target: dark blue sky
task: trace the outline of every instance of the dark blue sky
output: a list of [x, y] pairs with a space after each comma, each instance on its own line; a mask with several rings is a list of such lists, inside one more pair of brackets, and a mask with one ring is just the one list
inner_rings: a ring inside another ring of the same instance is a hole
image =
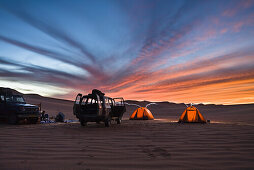
[[[146, 0], [130, 1], [108, 0], [88, 1], [74, 0], [0, 0], [0, 85], [10, 87], [26, 93], [38, 93], [43, 95], [71, 99], [79, 92], [87, 93], [94, 88], [101, 89], [111, 96], [122, 96], [129, 99], [160, 101], [164, 100], [178, 102], [231, 103], [245, 103], [254, 102], [254, 41], [254, 0], [233, 1], [205, 1], [189, 0], [185, 1], [155, 0], [150, 1]], [[188, 97], [191, 92], [192, 98]]]

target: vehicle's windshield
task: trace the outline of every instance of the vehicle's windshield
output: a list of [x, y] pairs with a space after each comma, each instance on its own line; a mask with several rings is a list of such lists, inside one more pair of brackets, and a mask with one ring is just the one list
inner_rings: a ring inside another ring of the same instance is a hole
[[6, 96], [6, 102], [10, 102], [19, 103], [25, 103], [25, 101], [23, 97], [21, 96]]

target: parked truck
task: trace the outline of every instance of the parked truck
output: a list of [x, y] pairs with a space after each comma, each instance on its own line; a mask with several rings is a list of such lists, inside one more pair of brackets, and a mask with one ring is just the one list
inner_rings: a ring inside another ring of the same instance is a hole
[[21, 94], [15, 94], [13, 90], [8, 88], [2, 88], [1, 86], [0, 91], [0, 118], [3, 119], [7, 120], [9, 124], [16, 124], [22, 119], [26, 119], [31, 123], [37, 123], [40, 117], [39, 108], [39, 107], [34, 105], [28, 104], [25, 101], [25, 100]]
[[105, 96], [105, 94], [100, 91], [96, 89], [94, 89], [91, 94], [86, 95], [78, 94], [75, 100], [73, 108], [73, 113], [79, 120], [82, 126], [86, 126], [88, 121], [89, 122], [104, 122], [106, 127], [110, 126], [112, 120], [114, 120], [119, 124], [121, 123], [123, 115], [126, 111], [126, 108], [125, 103], [123, 98], [112, 98]]

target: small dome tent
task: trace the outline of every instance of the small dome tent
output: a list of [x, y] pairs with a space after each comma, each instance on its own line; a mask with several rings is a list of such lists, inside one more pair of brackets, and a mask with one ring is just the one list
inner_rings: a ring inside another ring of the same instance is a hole
[[[152, 120], [154, 119], [153, 115], [149, 109], [147, 108], [149, 105], [154, 104], [156, 103], [151, 103], [147, 105], [146, 106], [146, 107], [142, 107], [138, 105], [136, 105], [136, 106], [140, 107], [136, 109], [133, 113], [130, 118], [130, 120]], [[134, 104], [129, 104], [132, 105]]]
[[179, 123], [206, 123], [206, 121], [200, 112], [197, 108], [193, 106], [190, 106], [185, 109], [185, 110], [182, 114], [179, 120]]

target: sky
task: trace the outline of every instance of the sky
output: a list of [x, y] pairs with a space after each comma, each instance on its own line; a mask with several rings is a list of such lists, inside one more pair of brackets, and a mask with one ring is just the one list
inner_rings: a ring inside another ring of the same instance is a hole
[[135, 100], [166, 101], [180, 103], [230, 104], [249, 103], [254, 103], [254, 0], [171, 0], [46, 0], [0, 0], [0, 86], [12, 88], [24, 93], [35, 93], [45, 96], [74, 100], [77, 93], [87, 94], [94, 88], [100, 89], [108, 96]]

